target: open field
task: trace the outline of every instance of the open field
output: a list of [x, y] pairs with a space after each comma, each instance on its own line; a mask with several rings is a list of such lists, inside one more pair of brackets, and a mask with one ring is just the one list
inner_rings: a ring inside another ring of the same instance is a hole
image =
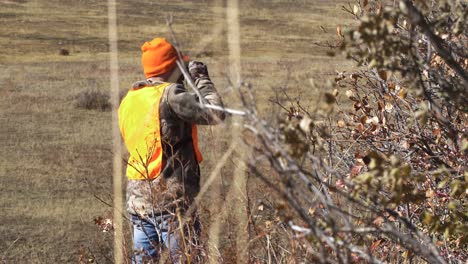
[[[112, 189], [111, 113], [75, 108], [76, 96], [81, 92], [89, 90], [109, 91], [107, 12], [106, 1], [86, 0], [8, 0], [0, 2], [0, 48], [0, 143], [2, 147], [0, 154], [0, 260], [6, 263], [55, 263], [78, 262], [81, 250], [96, 249], [96, 245], [105, 245], [110, 238], [109, 234], [99, 233], [93, 223], [94, 217], [110, 213], [111, 209], [94, 197], [98, 196], [109, 202]], [[314, 78], [319, 89], [325, 86], [320, 84], [336, 70], [342, 70], [351, 67], [342, 57], [327, 57], [326, 49], [312, 44], [335, 38], [335, 26], [345, 26], [353, 21], [340, 9], [346, 1], [293, 0], [245, 0], [240, 3], [242, 78], [253, 85], [262, 113], [266, 115], [275, 108], [269, 100], [274, 97], [273, 89], [287, 89], [293, 96], [301, 95], [306, 104], [312, 105], [319, 91], [311, 89], [309, 79]], [[126, 0], [118, 2], [119, 68], [121, 90], [131, 86], [132, 82], [143, 78], [140, 62], [140, 47], [143, 42], [157, 36], [169, 37], [165, 19], [168, 14], [173, 14], [175, 30], [184, 50], [190, 55], [207, 63], [212, 77], [218, 88], [225, 96], [227, 105], [234, 104], [235, 97], [228, 93], [226, 76], [227, 50], [224, 0], [174, 1]], [[205, 175], [209, 174], [217, 158], [221, 157], [228, 140], [224, 135], [225, 125], [212, 129], [202, 128], [201, 145], [206, 160], [202, 165]], [[69, 50], [70, 56], [59, 56], [60, 48]], [[108, 261], [105, 255], [100, 255], [100, 263]], [[328, 33], [320, 29], [321, 24]]]

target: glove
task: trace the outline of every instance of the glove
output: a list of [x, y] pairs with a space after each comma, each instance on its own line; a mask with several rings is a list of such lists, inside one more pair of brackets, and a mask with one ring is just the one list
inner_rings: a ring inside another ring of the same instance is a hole
[[208, 69], [207, 71], [207, 66], [201, 62], [195, 61], [190, 61], [188, 67], [188, 69], [192, 78], [195, 80], [200, 79], [198, 78], [204, 77], [209, 78]]

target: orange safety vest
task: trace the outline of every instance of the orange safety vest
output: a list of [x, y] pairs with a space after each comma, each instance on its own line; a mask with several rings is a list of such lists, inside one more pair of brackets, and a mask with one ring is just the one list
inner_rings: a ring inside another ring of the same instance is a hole
[[[153, 179], [159, 176], [163, 165], [163, 153], [161, 140], [159, 110], [160, 101], [165, 89], [171, 83], [163, 83], [155, 86], [131, 89], [121, 103], [119, 109], [119, 127], [126, 146], [130, 155], [126, 172], [128, 179], [133, 180]], [[192, 138], [194, 150], [197, 162], [202, 162], [202, 156], [198, 148], [197, 126], [192, 125]]]

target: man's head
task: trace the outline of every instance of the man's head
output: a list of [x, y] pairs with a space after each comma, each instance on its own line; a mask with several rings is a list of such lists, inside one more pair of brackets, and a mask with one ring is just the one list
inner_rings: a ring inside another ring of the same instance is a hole
[[[176, 49], [164, 38], [156, 38], [148, 42], [145, 42], [141, 48], [142, 52], [142, 63], [144, 70], [145, 76], [146, 78], [157, 77], [163, 77], [167, 80], [172, 79], [178, 80], [176, 79], [180, 76], [180, 72], [174, 72], [175, 69], [177, 69], [177, 61], [178, 57]], [[189, 60], [188, 56], [183, 56], [183, 60], [187, 62]], [[172, 76], [171, 78], [172, 73], [179, 75], [177, 76]]]

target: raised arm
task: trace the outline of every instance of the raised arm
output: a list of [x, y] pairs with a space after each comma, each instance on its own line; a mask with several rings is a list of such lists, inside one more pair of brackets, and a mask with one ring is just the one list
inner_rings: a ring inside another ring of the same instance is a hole
[[[200, 105], [200, 101], [196, 93], [192, 91], [187, 91], [182, 84], [176, 84], [169, 87], [168, 88], [167, 100], [169, 105], [175, 114], [185, 121], [202, 125], [213, 125], [219, 123], [225, 119], [225, 113], [221, 111], [204, 108]], [[203, 98], [204, 103], [207, 104], [223, 107], [223, 102], [212, 82], [209, 77], [207, 69], [203, 63], [197, 62], [191, 62], [189, 65], [189, 70], [200, 93]]]

